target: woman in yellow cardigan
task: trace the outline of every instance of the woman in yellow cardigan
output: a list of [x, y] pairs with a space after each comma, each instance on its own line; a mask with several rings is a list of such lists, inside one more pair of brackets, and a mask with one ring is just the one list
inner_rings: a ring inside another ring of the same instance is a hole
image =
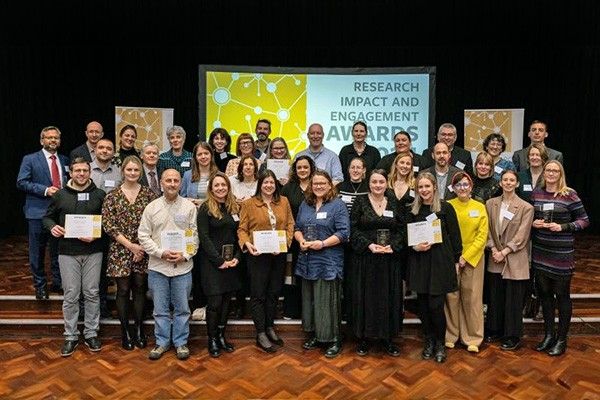
[[459, 339], [466, 346], [468, 351], [477, 353], [483, 340], [484, 328], [482, 295], [483, 291], [484, 263], [484, 249], [487, 241], [488, 231], [488, 218], [484, 204], [470, 198], [473, 185], [471, 177], [466, 172], [457, 172], [452, 179], [452, 188], [458, 197], [448, 201], [455, 209], [461, 233], [463, 251], [457, 268], [458, 290], [447, 294], [445, 308], [447, 322], [446, 337], [446, 347], [453, 348]]

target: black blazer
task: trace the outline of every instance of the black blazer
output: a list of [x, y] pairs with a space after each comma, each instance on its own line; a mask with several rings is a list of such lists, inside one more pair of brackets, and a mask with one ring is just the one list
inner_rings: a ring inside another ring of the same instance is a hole
[[70, 160], [73, 160], [78, 157], [82, 157], [86, 160], [91, 163], [92, 162], [92, 158], [86, 143], [85, 143], [77, 147], [71, 151], [70, 156]]
[[[474, 173], [473, 166], [473, 162], [472, 157], [470, 152], [460, 147], [454, 146], [451, 152], [451, 158], [450, 163], [452, 166], [456, 166], [457, 161], [461, 162], [465, 165], [463, 169], [466, 173], [467, 172], [472, 178]], [[423, 151], [422, 155], [426, 164], [426, 169], [434, 165], [434, 161], [432, 157], [433, 146]]]

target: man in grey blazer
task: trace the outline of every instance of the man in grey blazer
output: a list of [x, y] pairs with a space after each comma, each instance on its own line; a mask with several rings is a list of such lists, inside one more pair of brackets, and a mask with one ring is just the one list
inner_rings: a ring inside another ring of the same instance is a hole
[[456, 197], [451, 184], [452, 182], [452, 177], [457, 173], [463, 171], [455, 166], [450, 165], [450, 151], [447, 144], [439, 141], [433, 148], [432, 155], [435, 165], [426, 169], [423, 171], [430, 172], [436, 179], [438, 192], [441, 199], [448, 200]]
[[[530, 139], [530, 145], [520, 150], [514, 152], [512, 160], [518, 172], [528, 169], [528, 153], [531, 143], [538, 143], [544, 145], [544, 142], [548, 135], [547, 123], [535, 119], [531, 124], [529, 129], [528, 136]], [[548, 160], [556, 160], [563, 164], [563, 156], [561, 152], [552, 149], [546, 146], [546, 150], [548, 155]]]

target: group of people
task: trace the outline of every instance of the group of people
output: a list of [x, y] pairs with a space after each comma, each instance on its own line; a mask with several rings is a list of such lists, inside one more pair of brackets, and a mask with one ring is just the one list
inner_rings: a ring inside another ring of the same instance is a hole
[[[52, 125], [41, 130], [42, 150], [24, 157], [16, 185], [27, 193], [25, 212], [29, 225], [30, 261], [37, 299], [49, 298], [43, 263], [46, 244], [50, 246], [53, 291], [64, 291], [65, 340], [60, 355], [71, 356], [79, 342], [78, 317], [83, 307], [85, 344], [93, 351], [100, 351], [99, 321], [106, 299], [107, 276], [117, 283], [116, 303], [124, 350], [147, 347], [143, 323], [147, 284], [153, 297], [156, 343], [148, 357], [158, 359], [173, 346], [179, 359], [188, 359], [189, 319], [202, 309], [207, 322], [208, 352], [213, 358], [235, 349], [224, 337], [233, 297], [239, 310], [247, 294], [256, 333], [256, 346], [270, 354], [284, 344], [274, 325], [279, 294], [284, 293], [284, 315], [302, 318], [302, 326], [307, 335], [304, 350], [323, 348], [326, 357], [334, 358], [342, 352], [342, 318], [346, 319], [356, 340], [356, 353], [365, 356], [376, 343], [391, 356], [401, 355], [394, 341], [402, 329], [405, 290], [415, 291], [424, 339], [422, 358], [445, 362], [447, 349], [460, 343], [470, 352], [478, 352], [483, 341], [501, 340], [501, 349], [513, 350], [521, 346], [523, 301], [532, 291], [541, 299], [546, 334], [536, 349], [556, 356], [565, 352], [571, 314], [570, 281], [573, 271], [573, 232], [583, 229], [590, 223], [577, 193], [566, 185], [561, 153], [546, 147], [547, 125], [535, 120], [529, 130], [531, 144], [508, 160], [501, 156], [507, 145], [502, 134], [490, 134], [473, 164], [470, 152], [455, 146], [458, 131], [450, 122], [439, 126], [436, 145], [419, 155], [412, 151], [410, 134], [402, 130], [394, 135], [395, 151], [382, 157], [378, 149], [367, 144], [368, 126], [360, 121], [352, 126], [353, 142], [342, 148], [339, 155], [323, 146], [324, 132], [320, 123], [308, 126], [309, 147], [292, 158], [283, 137], [271, 138], [271, 123], [263, 118], [256, 123], [256, 141], [250, 133], [238, 134], [235, 155], [231, 154], [232, 139], [224, 128], [216, 128], [190, 152], [184, 150], [185, 130], [175, 125], [165, 132], [171, 148], [160, 155], [156, 144], [144, 143], [139, 154], [135, 147], [138, 132], [129, 124], [120, 131], [117, 152], [98, 122], [89, 123], [86, 130], [87, 142], [72, 151], [70, 161], [58, 153], [60, 130]], [[65, 225], [84, 215], [101, 215], [101, 230], [89, 237], [78, 237]], [[412, 227], [425, 224], [436, 232], [434, 241], [411, 242]], [[554, 330], [555, 305], [559, 312], [558, 332]], [[192, 293], [193, 311], [187, 301]]]

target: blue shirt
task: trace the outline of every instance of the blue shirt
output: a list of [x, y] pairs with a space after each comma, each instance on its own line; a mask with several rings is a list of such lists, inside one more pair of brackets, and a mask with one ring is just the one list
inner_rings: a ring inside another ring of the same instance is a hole
[[323, 204], [317, 212], [314, 206], [309, 206], [304, 200], [300, 206], [296, 220], [295, 231], [301, 231], [304, 235], [308, 225], [314, 225], [316, 229], [316, 240], [324, 240], [335, 234], [340, 240], [340, 244], [317, 251], [311, 250], [299, 253], [296, 269], [296, 275], [308, 280], [331, 280], [343, 278], [344, 252], [343, 243], [349, 240], [350, 226], [349, 215], [345, 204], [340, 198], [336, 198]]
[[303, 155], [309, 156], [314, 161], [316, 168], [325, 171], [329, 174], [333, 181], [340, 182], [344, 181], [344, 177], [340, 160], [337, 154], [330, 150], [322, 146], [320, 151], [316, 152], [311, 152], [310, 147], [296, 154], [296, 158]]
[[199, 181], [192, 182], [192, 172], [193, 171], [189, 170], [184, 172], [182, 180], [182, 184], [180, 190], [180, 196], [187, 198], [191, 198], [205, 200], [207, 192], [207, 187], [209, 176], [205, 176], [201, 177]]

